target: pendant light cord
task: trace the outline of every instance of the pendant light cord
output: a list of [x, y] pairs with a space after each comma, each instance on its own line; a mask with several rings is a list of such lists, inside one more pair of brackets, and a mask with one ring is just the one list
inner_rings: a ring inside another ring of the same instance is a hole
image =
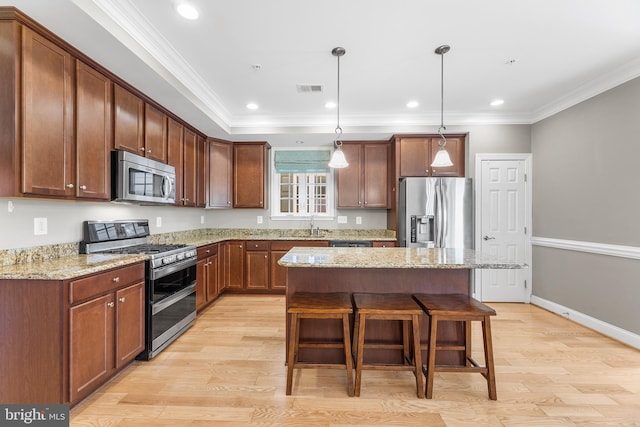
[[446, 45], [436, 48], [436, 52], [441, 56], [441, 124], [438, 130], [438, 132], [442, 140], [438, 143], [440, 147], [444, 148], [446, 145], [446, 138], [443, 133], [443, 131], [446, 131], [446, 127], [444, 126], [443, 115], [444, 106], [443, 101], [444, 97], [443, 92], [444, 94], [444, 54], [449, 51], [450, 47]]
[[340, 139], [342, 133], [342, 129], [340, 126], [340, 58], [341, 54], [337, 54], [337, 112], [337, 125], [335, 130], [336, 136], [337, 134], [336, 140], [336, 144], [339, 146], [343, 145]]

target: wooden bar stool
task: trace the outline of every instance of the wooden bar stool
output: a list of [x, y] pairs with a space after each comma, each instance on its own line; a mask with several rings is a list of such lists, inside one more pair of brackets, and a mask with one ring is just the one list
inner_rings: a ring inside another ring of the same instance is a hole
[[[421, 368], [420, 333], [420, 322], [422, 315], [422, 310], [408, 294], [389, 294], [353, 293], [355, 312], [354, 341], [356, 363], [355, 396], [360, 396], [362, 370], [407, 370], [414, 372], [418, 397], [424, 397]], [[402, 321], [403, 335], [401, 344], [375, 343], [365, 343], [365, 329], [367, 320], [385, 320]], [[363, 364], [365, 348], [396, 349], [403, 351], [404, 364]]]
[[[493, 401], [497, 399], [490, 321], [490, 317], [496, 315], [495, 310], [467, 295], [459, 294], [415, 294], [414, 298], [427, 314], [429, 318], [429, 335], [427, 364], [424, 370], [426, 378], [426, 398], [432, 398], [434, 376], [435, 372], [464, 372], [479, 373], [483, 375], [487, 381], [489, 398]], [[464, 322], [465, 330], [465, 345], [437, 345], [437, 339], [438, 321], [453, 321]], [[471, 356], [471, 321], [480, 321], [482, 325], [485, 361], [485, 366], [480, 366]], [[442, 365], [435, 365], [436, 352], [440, 350], [457, 350], [465, 352], [465, 365], [458, 366]]]
[[[290, 331], [288, 339], [288, 362], [286, 395], [291, 395], [294, 369], [303, 368], [335, 368], [346, 369], [347, 375], [347, 389], [349, 397], [354, 395], [353, 375], [353, 366], [349, 317], [353, 310], [349, 293], [307, 293], [299, 292], [290, 297], [287, 312], [290, 319]], [[304, 318], [315, 319], [342, 319], [342, 327], [343, 342], [300, 342], [299, 329], [299, 321]], [[298, 362], [298, 356], [299, 348], [319, 348], [323, 349], [338, 348], [344, 349], [345, 363], [339, 364]]]

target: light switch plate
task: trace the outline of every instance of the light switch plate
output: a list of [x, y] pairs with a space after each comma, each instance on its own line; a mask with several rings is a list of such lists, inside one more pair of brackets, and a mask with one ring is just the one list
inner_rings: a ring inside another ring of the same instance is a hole
[[162, 226], [162, 217], [156, 217], [156, 227], [161, 228]]
[[46, 217], [43, 217], [39, 218], [34, 218], [34, 235], [46, 235], [48, 231], [47, 228], [47, 219]]
[[348, 221], [347, 216], [338, 216], [338, 224], [346, 224]]
[[262, 224], [263, 222], [263, 216], [257, 216], [257, 224]]
[[205, 220], [204, 215], [201, 215], [200, 218], [200, 224], [204, 224], [205, 222]]
[[358, 225], [362, 224], [362, 217], [360, 216], [356, 216], [356, 224]]

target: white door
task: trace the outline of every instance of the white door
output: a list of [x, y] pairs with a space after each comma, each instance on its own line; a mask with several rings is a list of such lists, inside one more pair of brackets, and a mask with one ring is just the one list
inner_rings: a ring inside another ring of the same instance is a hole
[[[476, 174], [480, 174], [477, 184], [478, 198], [476, 206], [477, 218], [476, 249], [512, 261], [530, 264], [530, 188], [527, 173], [530, 159], [528, 155], [487, 155], [479, 160], [480, 170], [476, 169]], [[530, 268], [524, 269], [493, 269], [476, 271], [476, 294], [482, 301], [497, 302], [529, 302], [531, 294]]]

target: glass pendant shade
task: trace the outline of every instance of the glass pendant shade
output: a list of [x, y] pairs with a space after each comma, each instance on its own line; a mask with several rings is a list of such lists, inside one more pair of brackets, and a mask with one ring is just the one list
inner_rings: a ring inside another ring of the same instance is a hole
[[329, 164], [328, 164], [330, 168], [344, 168], [349, 166], [348, 162], [347, 162], [344, 154], [339, 145], [334, 151], [330, 160]]
[[446, 167], [453, 166], [450, 155], [443, 145], [437, 152], [431, 165], [431, 167]]

